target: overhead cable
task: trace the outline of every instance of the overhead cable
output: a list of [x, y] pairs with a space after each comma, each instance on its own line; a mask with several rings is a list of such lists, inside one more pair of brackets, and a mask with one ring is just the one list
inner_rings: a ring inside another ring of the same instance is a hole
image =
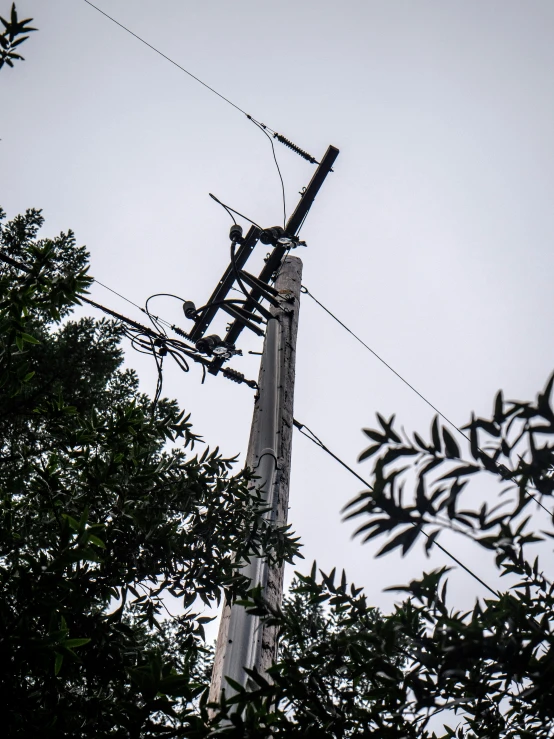
[[[87, 303], [122, 323], [125, 335], [130, 338], [133, 348], [155, 354], [158, 371], [158, 381], [161, 382], [160, 376], [161, 366], [158, 361], [169, 353], [183, 371], [190, 371], [185, 356], [202, 365], [204, 370], [209, 361], [205, 357], [198, 353], [195, 347], [186, 344], [181, 340], [170, 337], [165, 333], [147, 327], [79, 293], [77, 300]], [[238, 383], [243, 383], [254, 389], [258, 387], [256, 381], [246, 379], [243, 374], [231, 368], [222, 367], [221, 372], [227, 378]], [[7, 264], [28, 274], [32, 274], [31, 268], [7, 255], [0, 252], [0, 260]], [[183, 337], [187, 335], [182, 330], [178, 329]], [[177, 331], [177, 327], [171, 326], [169, 327]], [[155, 394], [159, 395], [158, 389]]]
[[[327, 313], [372, 354], [412, 390], [446, 422], [457, 431], [468, 441], [471, 439], [453, 422], [447, 417], [413, 386], [347, 326], [334, 314], [315, 297], [305, 286], [301, 286], [301, 292], [308, 295]], [[525, 491], [526, 495], [531, 499], [550, 516], [554, 515], [548, 509], [532, 492]], [[515, 478], [511, 476], [512, 481], [518, 483]], [[502, 467], [496, 463], [498, 467]]]
[[[278, 173], [281, 185], [283, 206], [283, 228], [286, 229], [286, 222], [287, 218], [286, 211], [286, 200], [284, 183], [280, 167], [277, 158], [273, 141], [271, 137], [266, 131], [264, 126], [255, 122], [255, 125], [257, 125], [267, 137], [271, 146], [274, 160]], [[276, 137], [284, 142], [288, 141], [279, 136], [277, 133]], [[291, 148], [295, 147], [293, 144]], [[290, 141], [286, 144], [289, 145]]]
[[212, 193], [208, 193], [211, 198], [216, 202], [222, 206], [228, 213], [232, 219], [235, 224], [237, 223], [233, 215], [233, 213], [237, 215], [247, 221], [253, 225], [261, 231], [264, 229], [261, 226], [251, 219], [230, 207], [225, 204], [214, 195]]
[[380, 356], [358, 336], [333, 313], [326, 307], [309, 291], [307, 287], [301, 286], [301, 292], [308, 295], [316, 303], [363, 346], [400, 379], [405, 384], [413, 391], [442, 418], [470, 442], [469, 437], [453, 422], [448, 418], [412, 385], [389, 364]]
[[[346, 469], [369, 489], [373, 491], [373, 487], [363, 478], [359, 475], [347, 464], [329, 449], [306, 425], [299, 422], [293, 418], [293, 425], [307, 438], [313, 443], [318, 446]], [[500, 594], [491, 587], [472, 570], [462, 562], [436, 540], [432, 544], [438, 548], [496, 597], [500, 597]], [[431, 537], [425, 531], [421, 530], [421, 533], [428, 539]], [[417, 525], [413, 521], [412, 525]]]
[[318, 164], [317, 160], [292, 142], [266, 125], [255, 119], [243, 109], [192, 73], [155, 47], [140, 36], [132, 31], [126, 26], [118, 21], [100, 8], [88, 0], [83, 1], [124, 30], [149, 48], [168, 61], [176, 67], [244, 115], [264, 132], [268, 131], [278, 140], [303, 158], [312, 163]]

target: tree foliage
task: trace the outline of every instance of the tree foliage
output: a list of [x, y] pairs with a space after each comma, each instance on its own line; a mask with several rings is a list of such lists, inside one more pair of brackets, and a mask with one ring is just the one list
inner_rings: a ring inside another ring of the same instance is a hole
[[21, 20], [18, 17], [15, 2], [12, 5], [9, 21], [0, 16], [0, 21], [4, 28], [0, 35], [0, 69], [5, 64], [12, 68], [14, 60], [25, 60], [19, 53], [19, 46], [30, 37], [26, 34], [38, 30], [27, 25], [32, 22], [32, 18]]
[[[435, 418], [428, 438], [401, 430], [378, 414], [379, 428], [365, 430], [371, 444], [359, 458], [372, 460], [372, 489], [362, 491], [347, 507], [346, 518], [360, 520], [356, 533], [366, 541], [383, 538], [380, 554], [439, 546], [444, 531], [456, 532], [490, 557], [506, 585], [492, 588], [464, 613], [451, 608], [447, 598], [448, 567], [433, 571], [395, 589], [403, 595], [390, 614], [381, 614], [342, 572], [298, 574], [281, 607], [270, 607], [242, 576], [239, 563], [264, 550], [271, 561], [290, 560], [298, 546], [285, 530], [273, 530], [261, 517], [263, 502], [253, 489], [249, 471], [232, 472], [232, 461], [209, 449], [194, 457], [194, 447], [202, 443], [175, 402], [163, 400], [156, 404], [139, 392], [135, 373], [121, 368], [120, 329], [114, 322], [69, 317], [88, 284], [87, 255], [69, 232], [54, 239], [38, 239], [41, 213], [33, 210], [0, 227], [1, 256], [26, 264], [29, 274], [4, 265], [0, 272], [0, 652], [4, 723], [8, 736], [67, 737], [273, 737], [467, 739], [550, 738], [554, 725], [552, 694], [554, 587], [530, 549], [554, 537], [549, 505], [554, 487], [552, 443], [554, 424], [552, 377], [534, 402], [511, 402], [497, 394], [491, 418], [472, 418], [463, 444]], [[224, 594], [279, 627], [281, 653], [267, 676], [250, 673], [255, 690], [241, 690], [220, 705], [207, 705], [212, 650], [204, 644], [202, 605], [218, 603]], [[171, 619], [165, 611], [169, 596], [178, 600], [180, 616]], [[475, 488], [487, 491], [476, 507]]]
[[[466, 428], [468, 453], [465, 457], [452, 432], [434, 420], [428, 441], [418, 434], [411, 437], [378, 414], [379, 428], [365, 430], [372, 443], [359, 459], [373, 459], [372, 488], [361, 492], [346, 508], [346, 519], [363, 519], [355, 533], [366, 541], [384, 537], [380, 556], [399, 549], [404, 556], [419, 542], [429, 551], [446, 530], [456, 532], [487, 554], [506, 584], [501, 590], [493, 587], [465, 613], [451, 608], [447, 598], [448, 567], [423, 574], [418, 580], [393, 588], [405, 597], [388, 616], [369, 608], [362, 593], [342, 579], [338, 585], [333, 573], [302, 577], [283, 608], [271, 610], [257, 592], [252, 592], [247, 607], [280, 626], [282, 637], [281, 657], [271, 670], [272, 684], [253, 674], [260, 688], [251, 695], [244, 691], [231, 700], [243, 713], [231, 716], [223, 731], [229, 736], [406, 737], [459, 739], [551, 737], [554, 727], [552, 684], [554, 672], [554, 585], [542, 570], [537, 556], [531, 558], [531, 546], [554, 538], [552, 520], [554, 412], [551, 401], [553, 376], [534, 402], [505, 401], [501, 392], [494, 398], [492, 418], [473, 418]], [[475, 506], [475, 488], [489, 497]]]
[[[205, 669], [201, 670], [205, 618], [198, 607], [220, 603], [222, 595], [245, 593], [248, 584], [239, 567], [250, 555], [263, 551], [271, 561], [290, 559], [297, 547], [285, 530], [273, 528], [260, 517], [264, 503], [252, 489], [247, 471], [232, 474], [233, 461], [205, 447], [201, 456], [190, 454], [202, 441], [193, 433], [190, 420], [174, 401], [163, 400], [154, 406], [139, 390], [135, 373], [121, 368], [120, 329], [114, 322], [87, 318], [68, 320], [72, 309], [91, 281], [87, 271], [88, 255], [68, 231], [51, 240], [36, 238], [43, 221], [40, 211], [30, 210], [0, 228], [1, 255], [27, 265], [28, 274], [2, 262], [0, 279], [0, 654], [4, 730], [8, 736], [75, 737], [100, 736], [129, 737], [162, 736], [175, 724], [189, 729], [201, 721], [193, 709], [196, 699], [206, 688]], [[168, 631], [162, 623], [168, 598], [178, 599], [180, 614], [175, 623], [179, 661], [154, 634]]]

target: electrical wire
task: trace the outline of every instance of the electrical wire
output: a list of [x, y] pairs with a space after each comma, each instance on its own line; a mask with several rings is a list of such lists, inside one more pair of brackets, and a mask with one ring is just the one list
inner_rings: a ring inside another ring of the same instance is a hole
[[155, 328], [161, 333], [167, 336], [163, 323], [159, 318], [151, 314], [148, 308], [148, 304], [150, 300], [156, 297], [164, 296], [171, 297], [175, 298], [179, 300], [184, 304], [185, 300], [173, 294], [163, 293], [157, 293], [152, 295], [146, 300], [145, 307], [143, 310], [147, 315], [149, 319]]
[[230, 255], [232, 267], [234, 272], [237, 283], [247, 299], [247, 300], [251, 297], [241, 278], [238, 267], [236, 263], [235, 248], [236, 250], [236, 242], [232, 240], [230, 250]]
[[[98, 279], [94, 278], [94, 282], [106, 289], [127, 302], [137, 308], [143, 313], [147, 314], [151, 318], [153, 314], [149, 314], [147, 310], [141, 306], [137, 304], [112, 288], [101, 282]], [[177, 330], [175, 326], [166, 320], [157, 316], [153, 316], [159, 323], [165, 325], [173, 330]]]
[[221, 201], [214, 195], [209, 192], [209, 196], [226, 210], [231, 217], [235, 225], [238, 225], [233, 215], [233, 213], [237, 215], [247, 221], [253, 225], [261, 231], [265, 230], [261, 226], [251, 219], [232, 208], [228, 206]]
[[[97, 11], [169, 62], [234, 108], [244, 115], [267, 135], [267, 130], [280, 142], [311, 163], [318, 164], [317, 160], [299, 147], [271, 128], [257, 120], [240, 107], [195, 75], [166, 55], [147, 41], [111, 16], [100, 8], [88, 0], [83, 1]], [[279, 167], [274, 153], [275, 162], [279, 171]]]
[[[462, 431], [458, 426], [447, 417], [413, 386], [359, 337], [334, 314], [316, 298], [305, 286], [301, 286], [301, 292], [308, 295], [329, 315], [393, 373], [428, 405], [445, 421], [453, 428], [461, 434], [466, 440], [470, 442], [469, 436]], [[534, 495], [530, 491], [525, 491], [526, 495], [531, 499], [550, 516], [554, 514]], [[512, 476], [512, 481], [518, 484], [516, 479]]]
[[[152, 354], [157, 340], [161, 350], [165, 350], [176, 362], [183, 371], [188, 372], [189, 366], [186, 357], [200, 364], [203, 370], [203, 381], [206, 375], [206, 368], [211, 362], [198, 352], [194, 346], [190, 346], [179, 339], [175, 339], [147, 327], [117, 312], [82, 295], [78, 295], [77, 300], [89, 304], [116, 319], [121, 323], [124, 335], [131, 340], [132, 347], [142, 353]], [[243, 374], [230, 367], [221, 367], [221, 374], [228, 379], [239, 384], [243, 383], [253, 389], [259, 388], [256, 381], [246, 379]], [[0, 261], [28, 274], [34, 273], [31, 268], [0, 251]], [[170, 326], [177, 331], [182, 331], [176, 327]], [[158, 366], [158, 359], [156, 355], [157, 368]]]
[[94, 282], [106, 289], [127, 302], [140, 310], [144, 312], [144, 309], [140, 306], [120, 293], [101, 282], [96, 278], [94, 278]]
[[333, 313], [326, 307], [309, 291], [307, 287], [301, 286], [301, 292], [306, 294], [351, 335], [393, 373], [406, 385], [413, 391], [445, 421], [461, 434], [468, 441], [470, 441], [469, 437], [453, 422], [448, 418], [412, 385], [389, 364], [380, 356], [347, 326]]
[[283, 228], [286, 229], [286, 222], [287, 218], [286, 213], [286, 200], [284, 183], [282, 175], [277, 158], [273, 141], [273, 138], [269, 135], [265, 129], [267, 127], [263, 124], [259, 124], [258, 122], [254, 121], [255, 125], [265, 134], [269, 141], [271, 146], [274, 160], [278, 173], [280, 180], [282, 192], [283, 208]]
[[[246, 305], [247, 301], [242, 299], [224, 299], [210, 302], [196, 309], [196, 313], [200, 314], [206, 310], [211, 307], [220, 306], [229, 304], [242, 305], [242, 306]], [[242, 291], [235, 288], [230, 288], [233, 289], [242, 294]]]
[[145, 45], [196, 81], [219, 97], [227, 103], [250, 119], [252, 118], [248, 113], [223, 95], [186, 69], [134, 32], [88, 0], [83, 1], [96, 10]]
[[[318, 446], [340, 464], [368, 488], [373, 491], [373, 487], [363, 478], [359, 475], [347, 464], [329, 449], [315, 434], [310, 428], [293, 418], [293, 425], [307, 438], [313, 443]], [[472, 570], [436, 540], [432, 543], [444, 553], [496, 597], [500, 597], [500, 594], [491, 587]], [[421, 530], [422, 534], [428, 539], [431, 537], [425, 531]], [[417, 525], [412, 521], [413, 526]]]

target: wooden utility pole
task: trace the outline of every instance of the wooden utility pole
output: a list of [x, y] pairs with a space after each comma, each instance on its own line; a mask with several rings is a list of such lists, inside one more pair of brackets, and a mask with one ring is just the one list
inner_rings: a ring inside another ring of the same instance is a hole
[[[260, 477], [253, 482], [263, 493], [271, 510], [267, 515], [277, 525], [286, 524], [288, 510], [293, 421], [293, 408], [296, 342], [298, 325], [302, 271], [302, 263], [299, 258], [288, 256], [283, 262], [274, 285], [279, 293], [279, 307], [272, 307], [271, 312], [274, 317], [268, 320], [258, 381], [259, 389], [255, 404], [246, 464]], [[256, 669], [263, 674], [277, 656], [277, 635], [275, 627], [268, 627], [261, 623], [259, 617], [249, 615], [242, 606], [226, 604], [222, 615], [216, 649], [209, 701], [218, 702], [224, 689], [227, 698], [235, 692], [225, 680], [226, 675], [247, 688], [249, 679], [244, 668]], [[274, 606], [280, 604], [282, 595], [283, 567], [270, 567], [260, 559], [253, 559], [242, 572], [251, 579], [252, 587], [261, 585], [265, 599]]]

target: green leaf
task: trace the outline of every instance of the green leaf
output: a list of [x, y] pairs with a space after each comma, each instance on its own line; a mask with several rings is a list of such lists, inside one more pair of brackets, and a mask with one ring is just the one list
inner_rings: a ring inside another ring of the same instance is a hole
[[372, 456], [381, 449], [382, 445], [381, 444], [377, 444], [371, 446], [366, 449], [360, 454], [358, 458], [358, 462], [361, 462], [368, 458]]
[[401, 546], [402, 546], [403, 555], [410, 549], [420, 532], [419, 526], [410, 526], [409, 528], [405, 529], [394, 537], [378, 552], [376, 556], [379, 557]]
[[73, 649], [87, 644], [92, 640], [89, 638], [75, 638], [73, 639], [69, 639], [63, 642], [63, 646], [69, 649]]
[[63, 654], [59, 653], [60, 652], [55, 652], [56, 657], [55, 655], [54, 673], [56, 677], [59, 673], [61, 669], [63, 661]]
[[456, 478], [462, 476], [473, 474], [482, 471], [482, 468], [476, 465], [467, 464], [469, 465], [463, 465], [455, 468], [438, 479], [443, 480], [450, 478]]
[[40, 344], [41, 342], [37, 339], [34, 337], [26, 333], [22, 332], [20, 335], [23, 341], [28, 343], [35, 344]]
[[452, 435], [450, 433], [444, 426], [442, 430], [445, 446], [446, 456], [450, 458], [460, 458], [460, 451], [458, 446]]
[[433, 421], [431, 430], [432, 432], [432, 439], [434, 448], [437, 453], [440, 454], [442, 450], [441, 440], [440, 438], [439, 429], [438, 416], [435, 416]]
[[499, 390], [495, 398], [494, 405], [494, 421], [499, 424], [504, 421], [503, 404], [503, 395], [502, 390]]
[[70, 528], [75, 531], [79, 531], [80, 530], [80, 526], [78, 522], [71, 516], [68, 514], [62, 514], [62, 516], [67, 522]]
[[189, 694], [192, 686], [190, 678], [184, 675], [170, 675], [159, 682], [158, 691], [163, 694], [169, 695], [173, 697], [181, 697]]
[[362, 432], [375, 442], [384, 443], [386, 440], [386, 436], [378, 432], [368, 428], [364, 428]]

